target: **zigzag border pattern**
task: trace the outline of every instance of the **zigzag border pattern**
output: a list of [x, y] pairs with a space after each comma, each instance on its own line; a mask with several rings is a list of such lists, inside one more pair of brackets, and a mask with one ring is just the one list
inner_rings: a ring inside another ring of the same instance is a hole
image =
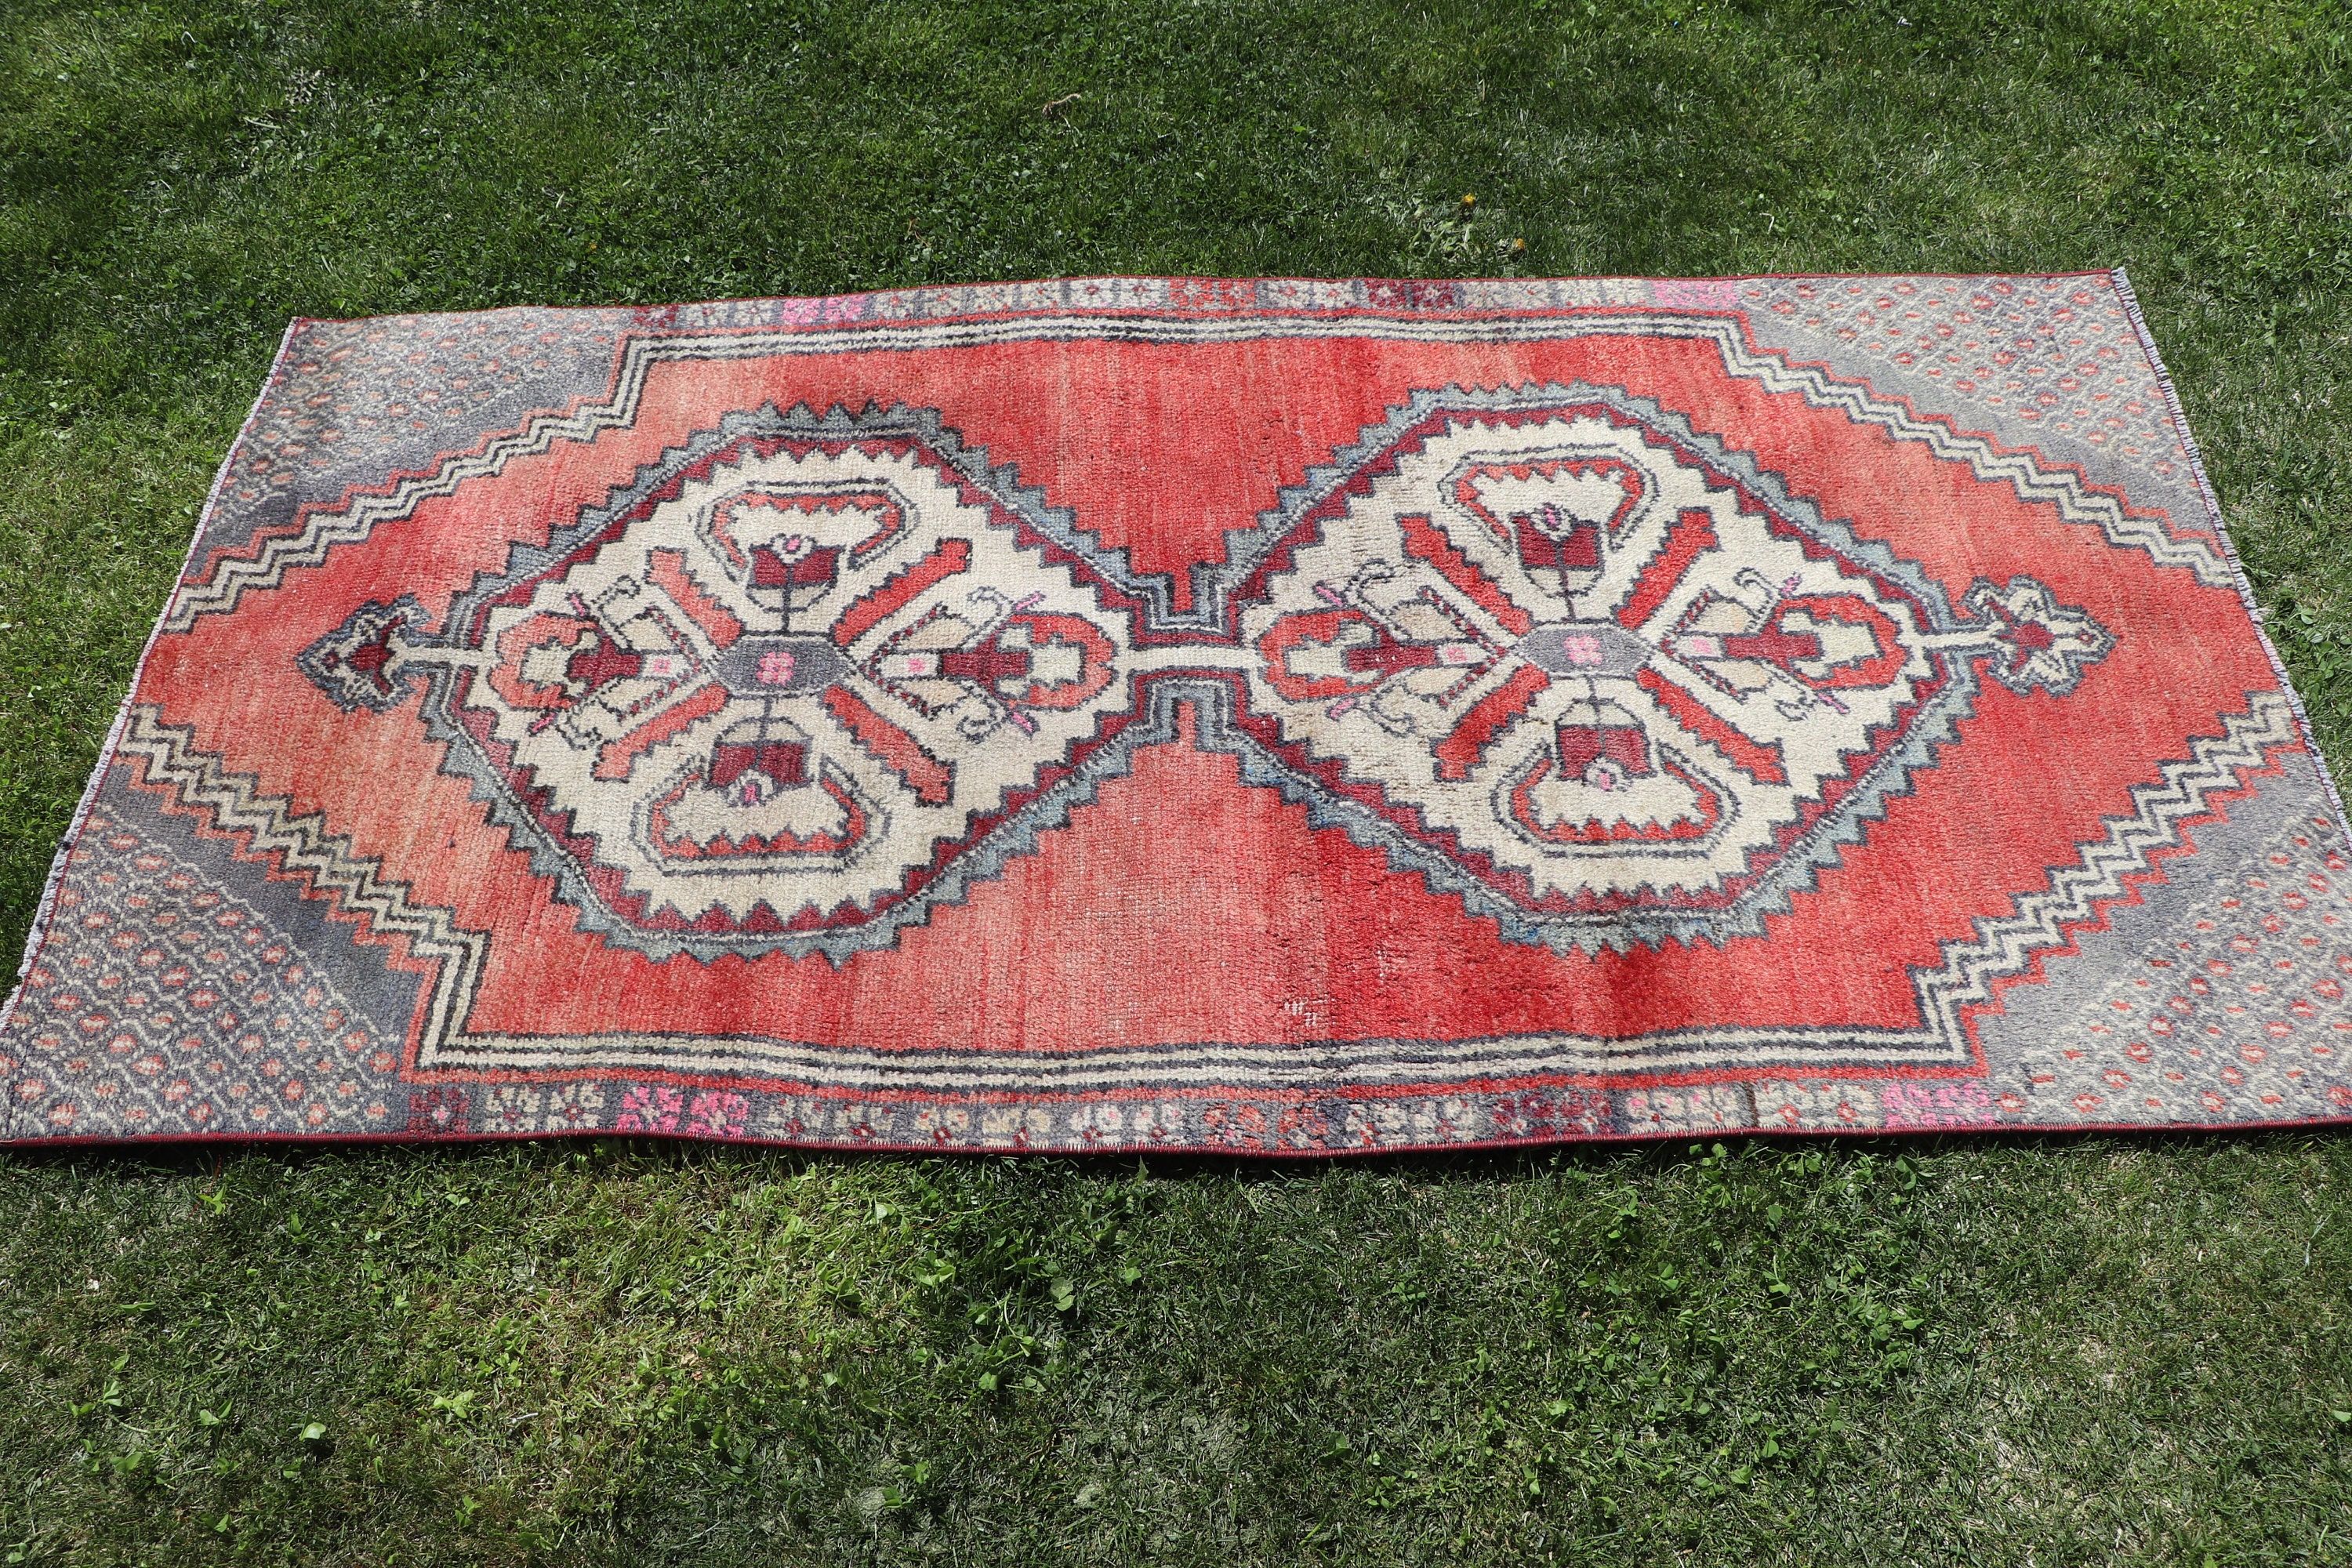
[[352, 854], [349, 839], [325, 831], [322, 814], [294, 815], [289, 798], [258, 793], [253, 777], [222, 769], [218, 758], [195, 748], [192, 729], [163, 723], [153, 705], [133, 706], [119, 752], [142, 759], [148, 783], [170, 785], [181, 805], [199, 808], [209, 817], [207, 826], [242, 837], [247, 857], [277, 858], [284, 870], [303, 874], [317, 892], [335, 898], [345, 911], [363, 917], [377, 933], [404, 936], [413, 955], [436, 963], [424, 1030], [425, 1040], [440, 1037], [457, 1027], [456, 1009], [473, 994], [487, 950], [486, 936], [457, 927], [442, 909], [411, 903], [404, 886], [383, 879], [380, 861]]
[[[225, 559], [208, 580], [182, 586], [163, 623], [165, 631], [186, 631], [204, 615], [232, 611], [247, 590], [277, 587], [289, 570], [321, 564], [335, 546], [366, 539], [380, 523], [398, 519], [426, 500], [451, 495], [467, 480], [494, 475], [516, 459], [634, 422], [649, 370], [668, 361], [965, 346], [1026, 339], [1081, 338], [1203, 343], [1268, 337], [1331, 335], [1333, 322], [1316, 317], [1234, 319], [1041, 316], [998, 321], [630, 338], [624, 351], [611, 397], [567, 415], [544, 415], [425, 476], [354, 498], [339, 510], [310, 513], [299, 531], [267, 539], [255, 556]], [[1352, 319], [1344, 324], [1351, 335], [1402, 341], [1445, 342], [1502, 342], [1626, 331], [1714, 341], [1730, 372], [1927, 446], [1936, 455], [1966, 463], [1981, 479], [2010, 484], [2025, 500], [2053, 504], [2070, 523], [2096, 527], [2114, 544], [2145, 551], [2158, 563], [2189, 570], [2207, 586], [2234, 586], [2227, 563], [2205, 540], [2173, 538], [2154, 517], [2137, 517], [2070, 471], [2045, 471], [2032, 458], [1877, 398], [1865, 388], [1752, 345], [1736, 319], [1631, 310], [1537, 321]], [[1150, 595], [1158, 611], [1168, 605], [1164, 583]]]
[[172, 784], [217, 828], [245, 837], [249, 855], [272, 856], [383, 931], [405, 935], [415, 954], [441, 960], [420, 1038], [419, 1067], [598, 1071], [637, 1067], [789, 1078], [836, 1086], [953, 1092], [1069, 1092], [1097, 1087], [1228, 1083], [1246, 1072], [1270, 1086], [1421, 1081], [1534, 1072], [1667, 1070], [1724, 1063], [1791, 1073], [1864, 1062], [1961, 1063], [1969, 1058], [1967, 1010], [1992, 1001], [1994, 979], [2018, 972], [2127, 890], [2126, 878], [2146, 872], [2156, 851], [2181, 843], [2180, 824], [2209, 810], [2209, 801], [2299, 738], [2284, 697], [2262, 692], [2216, 736], [2196, 741], [2190, 757], [2164, 765], [2161, 783], [2135, 790], [2132, 812], [2110, 818], [2106, 835], [2084, 846], [2080, 862], [2055, 874], [2049, 891], [2021, 897], [2012, 914], [1979, 920], [1974, 938], [1948, 943], [1937, 968], [1913, 971], [1923, 1024], [1909, 1030], [1680, 1030], [1623, 1039], [1564, 1033], [1475, 1041], [1384, 1040], [1259, 1047], [1213, 1042], [1097, 1052], [1069, 1060], [1041, 1059], [1033, 1053], [874, 1051], [735, 1037], [651, 1037], [528, 1039], [459, 1035], [459, 1012], [478, 979], [487, 939], [454, 926], [446, 911], [419, 906], [312, 816], [292, 816], [285, 797], [267, 795], [193, 747], [191, 731], [160, 722], [153, 708], [135, 708], [122, 749], [145, 762], [150, 781]]
[[2226, 720], [2223, 735], [2196, 740], [2190, 759], [2165, 763], [2162, 784], [2136, 789], [2134, 815], [2112, 818], [2106, 837], [2084, 845], [2081, 863], [2054, 872], [2050, 891], [2021, 897], [2014, 915], [1980, 923], [1973, 942], [1948, 944], [1942, 968], [1918, 980], [1924, 1014], [1957, 1030], [1961, 1009], [1990, 1001], [1994, 977], [2021, 971], [2035, 952], [2064, 944], [2067, 928], [2095, 917], [2097, 904], [2126, 894], [2125, 877], [2147, 870], [2155, 851], [2181, 843], [2180, 823], [2206, 812], [2211, 794], [2238, 786], [2244, 773], [2263, 766], [2273, 750], [2301, 743], [2292, 707], [2281, 692], [2253, 693], [2247, 710]]

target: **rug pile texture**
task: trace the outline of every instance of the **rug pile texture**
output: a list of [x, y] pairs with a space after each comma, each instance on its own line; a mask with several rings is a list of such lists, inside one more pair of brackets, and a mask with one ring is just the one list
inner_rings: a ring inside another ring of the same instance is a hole
[[2252, 609], [2186, 429], [2121, 275], [1424, 282], [1105, 279], [696, 306], [297, 321], [233, 450], [59, 858], [0, 1029], [5, 1141], [470, 1137], [610, 1131], [876, 1148], [1307, 1153], [1732, 1132], [2279, 1123], [2352, 1118], [2352, 870], [2339, 806]]

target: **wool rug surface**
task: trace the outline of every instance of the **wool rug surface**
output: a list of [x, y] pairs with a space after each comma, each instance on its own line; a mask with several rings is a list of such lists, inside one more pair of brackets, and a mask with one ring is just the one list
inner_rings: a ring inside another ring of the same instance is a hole
[[1421, 282], [1103, 279], [658, 309], [534, 310], [295, 324], [234, 448], [64, 847], [0, 1030], [8, 1142], [634, 1132], [892, 1148], [1318, 1152], [1720, 1132], [2279, 1123], [2352, 1117], [2352, 872], [2339, 805], [2248, 599], [2179, 410], [2121, 275]]

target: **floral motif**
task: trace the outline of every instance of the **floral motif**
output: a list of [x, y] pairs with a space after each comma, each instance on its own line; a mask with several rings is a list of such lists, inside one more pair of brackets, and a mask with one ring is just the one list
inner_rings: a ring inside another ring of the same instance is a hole
[[746, 1097], [737, 1092], [714, 1090], [695, 1093], [689, 1105], [685, 1131], [691, 1135], [718, 1138], [734, 1138], [743, 1136], [750, 1104]]
[[684, 1100], [677, 1089], [659, 1085], [634, 1085], [624, 1091], [620, 1111], [614, 1124], [617, 1131], [674, 1131], [677, 1128]]
[[604, 1101], [603, 1085], [592, 1081], [544, 1086], [530, 1084], [500, 1084], [491, 1086], [484, 1100], [483, 1131], [513, 1134], [593, 1131], [599, 1123]]

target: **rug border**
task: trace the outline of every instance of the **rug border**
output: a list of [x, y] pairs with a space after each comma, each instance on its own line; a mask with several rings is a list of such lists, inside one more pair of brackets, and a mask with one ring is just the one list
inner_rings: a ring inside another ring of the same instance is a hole
[[682, 1132], [656, 1129], [537, 1131], [471, 1131], [451, 1134], [417, 1131], [333, 1133], [219, 1132], [140, 1136], [68, 1136], [0, 1142], [0, 1159], [50, 1151], [156, 1152], [226, 1145], [270, 1145], [327, 1149], [625, 1142], [709, 1149], [740, 1148], [818, 1154], [865, 1153], [897, 1156], [981, 1156], [1094, 1162], [1162, 1157], [1290, 1163], [1440, 1154], [1473, 1155], [1533, 1150], [1564, 1151], [1580, 1148], [1765, 1141], [1916, 1142], [1950, 1139], [2013, 1141], [2045, 1137], [2196, 1135], [2209, 1137], [2352, 1128], [2352, 1114], [2253, 1121], [2008, 1123], [1977, 1126], [1765, 1127], [1595, 1131], [1496, 1139], [1316, 1147], [1139, 1142], [1088, 1148], [1003, 1144], [787, 1139]]

